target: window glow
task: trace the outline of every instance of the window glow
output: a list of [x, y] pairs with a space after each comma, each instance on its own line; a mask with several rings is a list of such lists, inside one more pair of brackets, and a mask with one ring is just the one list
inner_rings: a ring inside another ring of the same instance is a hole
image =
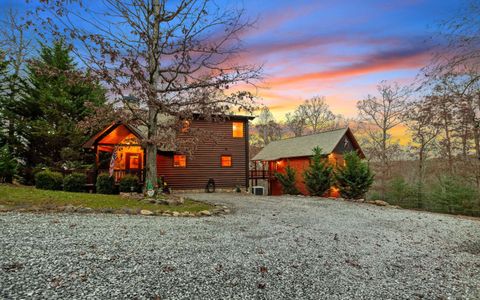
[[232, 134], [234, 138], [243, 138], [244, 136], [244, 126], [243, 122], [233, 122], [232, 129]]
[[232, 157], [229, 155], [222, 155], [221, 158], [221, 166], [224, 167], [231, 167], [232, 165]]
[[182, 124], [181, 132], [183, 133], [187, 133], [189, 131], [190, 127], [190, 121], [186, 120], [185, 119], [182, 123]]
[[176, 167], [186, 167], [186, 155], [174, 155], [174, 159], [173, 166]]

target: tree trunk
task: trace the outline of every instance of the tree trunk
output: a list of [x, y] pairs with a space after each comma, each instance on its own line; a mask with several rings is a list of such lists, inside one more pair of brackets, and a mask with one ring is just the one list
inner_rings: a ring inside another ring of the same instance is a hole
[[157, 115], [156, 111], [153, 107], [149, 107], [149, 116], [148, 137], [148, 141], [146, 145], [146, 178], [145, 183], [148, 187], [150, 182], [154, 187], [157, 183], [157, 166], [156, 162], [157, 152], [157, 146], [154, 141], [157, 134]]
[[158, 49], [159, 45], [160, 21], [160, 0], [156, 0], [152, 2], [153, 8], [152, 37], [148, 45], [148, 59], [149, 85], [151, 90], [148, 108], [148, 132], [146, 148], [146, 178], [145, 182], [147, 189], [151, 183], [151, 185], [156, 186], [157, 182], [157, 167], [156, 163], [157, 149], [156, 141], [158, 125], [157, 122], [158, 110], [154, 104], [156, 102], [157, 92], [157, 84], [159, 80], [158, 68], [160, 57]]
[[[9, 122], [8, 131], [8, 143], [7, 141], [9, 155], [14, 156], [14, 148], [15, 130], [14, 121], [12, 117], [10, 117], [8, 121]], [[5, 183], [13, 183], [13, 176], [9, 174], [5, 178]]]
[[422, 208], [423, 206], [423, 189], [424, 169], [424, 145], [422, 140], [422, 145], [420, 145], [419, 154], [419, 160], [418, 171], [419, 173], [417, 197], [417, 208]]
[[387, 133], [386, 126], [385, 124], [382, 130], [382, 151], [381, 155], [382, 167], [382, 175], [381, 179], [382, 191], [382, 199], [385, 200], [386, 196], [386, 192], [387, 186], [386, 188], [387, 182], [388, 165], [387, 152]]

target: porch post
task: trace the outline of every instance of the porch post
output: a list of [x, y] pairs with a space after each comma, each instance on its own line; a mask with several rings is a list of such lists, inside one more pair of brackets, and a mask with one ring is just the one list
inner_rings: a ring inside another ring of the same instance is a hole
[[147, 159], [147, 154], [145, 150], [146, 149], [142, 147], [143, 154], [143, 158], [142, 165], [143, 163], [142, 170], [142, 183], [145, 187], [146, 172], [146, 168], [145, 167]]
[[93, 191], [96, 192], [96, 182], [98, 174], [99, 155], [98, 150], [98, 146], [96, 143], [94, 146], [95, 158], [95, 162], [93, 176]]

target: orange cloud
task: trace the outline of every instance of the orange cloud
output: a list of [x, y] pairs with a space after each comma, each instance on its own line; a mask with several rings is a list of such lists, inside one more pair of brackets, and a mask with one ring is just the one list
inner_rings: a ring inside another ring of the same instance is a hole
[[423, 49], [419, 51], [412, 50], [405, 53], [399, 52], [394, 52], [372, 56], [371, 58], [367, 58], [366, 61], [359, 63], [337, 68], [336, 69], [317, 72], [304, 73], [304, 74], [281, 77], [271, 79], [268, 83], [269, 87], [278, 86], [289, 85], [307, 81], [318, 80], [329, 80], [341, 77], [350, 77], [372, 73], [392, 70], [420, 68], [425, 65], [425, 64], [431, 57], [427, 49]]

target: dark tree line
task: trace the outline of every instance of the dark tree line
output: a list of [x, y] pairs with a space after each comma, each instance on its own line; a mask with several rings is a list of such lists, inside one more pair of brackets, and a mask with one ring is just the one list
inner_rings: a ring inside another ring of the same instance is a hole
[[[1, 50], [0, 73], [1, 94], [0, 99], [0, 146], [2, 150], [0, 154], [0, 175], [3, 181], [11, 182], [16, 172], [25, 183], [32, 183], [34, 170], [42, 167], [57, 168], [69, 168], [78, 167], [89, 161], [81, 149], [81, 145], [87, 138], [77, 125], [93, 113], [93, 107], [101, 107], [105, 105], [105, 90], [86, 73], [78, 68], [66, 43], [62, 39], [46, 45], [39, 42], [37, 54], [30, 50], [28, 57], [23, 46], [31, 43], [24, 40], [12, 39], [16, 43], [8, 43], [8, 36], [3, 35], [3, 45], [10, 45]], [[23, 38], [25, 27], [12, 27], [13, 34]]]

